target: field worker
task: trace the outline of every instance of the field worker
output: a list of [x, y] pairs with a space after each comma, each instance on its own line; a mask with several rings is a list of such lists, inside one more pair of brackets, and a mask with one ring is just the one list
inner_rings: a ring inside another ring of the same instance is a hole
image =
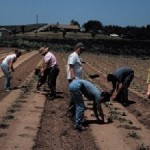
[[43, 56], [44, 65], [43, 63], [43, 68], [41, 70], [41, 76], [44, 76], [45, 71], [47, 74], [48, 80], [48, 84], [50, 91], [50, 93], [48, 95], [48, 99], [51, 100], [55, 99], [56, 97], [56, 80], [58, 76], [60, 69], [59, 71], [59, 66], [58, 66], [56, 58], [53, 53], [50, 52], [48, 47], [42, 47], [39, 49], [39, 53]]
[[129, 67], [123, 67], [116, 69], [117, 70], [112, 73], [113, 74], [108, 74], [107, 76], [107, 80], [108, 82], [112, 82], [112, 90], [110, 92], [111, 96], [112, 94], [112, 99], [120, 101], [124, 106], [127, 106], [129, 104], [128, 97], [128, 89], [132, 80], [133, 80], [134, 76], [134, 70]]
[[[106, 120], [105, 120], [103, 111], [101, 105], [102, 102], [106, 102], [110, 100], [110, 94], [107, 92], [103, 92], [90, 82], [86, 80], [78, 79], [77, 80], [73, 80], [69, 85], [69, 89], [72, 95], [74, 103], [75, 103], [75, 129], [82, 130], [84, 130], [85, 129], [83, 125], [84, 109], [85, 108], [84, 104], [84, 100], [82, 95], [84, 95], [88, 100], [92, 100], [93, 102], [93, 109], [95, 116], [98, 119], [96, 120], [103, 122], [104, 124]], [[102, 118], [99, 118], [100, 117]]]
[[147, 85], [148, 85], [147, 90], [147, 96], [150, 100], [150, 68], [148, 72]]
[[[82, 53], [82, 52], [85, 48], [83, 44], [84, 43], [77, 43], [74, 48], [74, 52], [71, 53], [68, 58], [67, 67], [67, 77], [69, 84], [70, 84], [72, 80], [77, 79], [82, 79], [82, 62], [80, 56]], [[72, 100], [71, 99], [70, 101], [68, 110], [71, 112], [72, 116], [73, 115], [75, 110], [74, 105]], [[70, 98], [72, 99], [72, 97]]]
[[14, 72], [14, 67], [13, 66], [14, 62], [18, 59], [16, 58], [19, 58], [21, 54], [21, 51], [17, 50], [16, 51], [15, 49], [14, 54], [11, 54], [5, 57], [1, 64], [1, 68], [4, 74], [5, 82], [5, 86], [4, 87], [5, 91], [10, 91], [11, 87], [10, 85], [11, 75], [11, 71]]

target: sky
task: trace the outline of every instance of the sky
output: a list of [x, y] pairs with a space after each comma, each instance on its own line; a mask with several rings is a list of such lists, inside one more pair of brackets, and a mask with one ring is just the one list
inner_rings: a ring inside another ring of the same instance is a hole
[[0, 25], [25, 25], [39, 23], [46, 23], [51, 24], [59, 22], [61, 24], [70, 24], [70, 21], [73, 20], [77, 21], [81, 26], [90, 20], [95, 20], [99, 21], [104, 25], [115, 25], [124, 27], [127, 26], [136, 26], [138, 27], [150, 25], [150, 0], [0, 0]]

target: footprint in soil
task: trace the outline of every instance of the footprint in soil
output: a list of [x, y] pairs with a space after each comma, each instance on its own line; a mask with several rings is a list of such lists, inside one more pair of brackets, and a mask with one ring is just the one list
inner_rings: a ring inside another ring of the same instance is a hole
[[37, 130], [35, 128], [31, 127], [25, 127], [26, 130], [32, 130], [30, 131]]
[[32, 135], [26, 134], [21, 134], [18, 136], [25, 137], [34, 137]]

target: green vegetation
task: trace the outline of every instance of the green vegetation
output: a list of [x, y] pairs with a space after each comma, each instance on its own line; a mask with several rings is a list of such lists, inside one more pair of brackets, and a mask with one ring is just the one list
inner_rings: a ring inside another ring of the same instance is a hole
[[150, 147], [146, 145], [143, 143], [142, 142], [141, 146], [138, 147], [137, 150], [150, 150]]
[[135, 131], [133, 130], [129, 132], [128, 131], [128, 135], [133, 138], [138, 139], [140, 138], [139, 134]]
[[[33, 76], [33, 77], [25, 82], [21, 89], [21, 91], [18, 97], [15, 101], [14, 104], [13, 104], [8, 108], [6, 116], [1, 119], [0, 122], [0, 128], [5, 129], [9, 127], [9, 120], [13, 119], [15, 118], [14, 113], [18, 111], [20, 111], [20, 110], [22, 106], [21, 102], [22, 103], [23, 102], [22, 99], [26, 98], [24, 97], [28, 95], [33, 88], [34, 83], [36, 80], [35, 76]], [[1, 138], [1, 134], [0, 136]]]

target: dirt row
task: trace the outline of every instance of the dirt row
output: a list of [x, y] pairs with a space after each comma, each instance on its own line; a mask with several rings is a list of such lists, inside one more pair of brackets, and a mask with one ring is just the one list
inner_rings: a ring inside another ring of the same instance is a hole
[[[15, 89], [27, 78], [27, 77], [34, 69], [39, 61], [41, 60], [41, 56], [37, 54], [38, 55], [34, 56], [34, 60], [33, 57], [28, 59], [29, 60], [24, 60], [26, 61], [14, 70], [16, 71], [12, 73], [13, 77], [13, 80], [11, 82], [12, 87], [10, 88]], [[0, 100], [2, 100], [7, 94], [8, 96], [8, 93], [4, 91], [4, 79], [2, 76], [0, 79], [0, 95], [1, 93]], [[1, 73], [2, 75], [2, 72]]]
[[[72, 126], [67, 116], [61, 113], [66, 112], [68, 103], [69, 95], [67, 90], [66, 71], [65, 66], [67, 61], [66, 60], [67, 57], [61, 53], [57, 53], [56, 55], [59, 62], [60, 68], [62, 68], [59, 77], [58, 84], [58, 93], [64, 93], [62, 101], [59, 101], [58, 105], [57, 99], [51, 102], [46, 104], [46, 107], [49, 107], [43, 115], [42, 120], [42, 129], [39, 130], [39, 134], [37, 140], [38, 145], [35, 145], [34, 149], [45, 149], [51, 146], [52, 149], [94, 149], [90, 146], [92, 146], [93, 140], [96, 145], [95, 148], [102, 149], [110, 149], [114, 150], [119, 149], [119, 150], [123, 149], [137, 149], [141, 147], [143, 142], [146, 147], [149, 143], [149, 132], [143, 125], [139, 123], [133, 115], [128, 112], [126, 108], [122, 107], [119, 103], [114, 104], [110, 104], [109, 107], [112, 105], [114, 113], [121, 114], [126, 114], [126, 117], [120, 116], [113, 119], [113, 123], [109, 124], [101, 124], [97, 123], [97, 122], [93, 116], [93, 112], [92, 112], [90, 104], [86, 103], [87, 109], [85, 114], [87, 119], [87, 122], [89, 126], [89, 130], [85, 132], [79, 133], [73, 130]], [[90, 72], [85, 71], [84, 78], [92, 81], [90, 82], [96, 83], [89, 78]], [[111, 114], [109, 109], [107, 107], [103, 106], [106, 114], [109, 115]], [[90, 67], [85, 65], [86, 63], [84, 65], [84, 70], [93, 70]], [[46, 128], [49, 134], [43, 134]], [[39, 144], [42, 138], [44, 143]], [[51, 142], [46, 144], [48, 138]], [[135, 134], [136, 136], [132, 138], [132, 134]], [[72, 142], [68, 141], [68, 138], [70, 138]], [[57, 139], [59, 139], [59, 143], [57, 143]], [[59, 117], [57, 119], [57, 113]], [[59, 83], [62, 78], [61, 83]], [[44, 116], [46, 114], [46, 119]], [[46, 123], [49, 122], [49, 125]], [[64, 104], [64, 100], [66, 101]], [[51, 106], [51, 110], [49, 110], [50, 108]], [[116, 108], [118, 111], [117, 113]], [[51, 118], [51, 120], [48, 119]], [[68, 145], [65, 144], [68, 143]], [[111, 136], [111, 141], [110, 139]], [[61, 144], [61, 148], [60, 147]]]
[[[126, 108], [137, 117], [139, 121], [143, 123], [146, 127], [150, 129], [150, 113], [149, 109], [150, 105], [150, 101], [144, 97], [146, 97], [146, 92], [144, 92], [144, 96], [143, 98], [143, 94], [141, 94], [141, 93], [132, 89], [130, 89], [129, 91], [130, 105]], [[106, 74], [102, 72], [99, 72], [99, 65], [103, 70], [104, 66], [103, 68], [104, 65], [101, 64], [101, 59], [94, 59], [94, 57], [93, 55], [93, 60], [92, 58], [89, 62], [91, 63], [85, 63], [84, 71], [88, 74], [96, 74], [100, 75], [100, 77], [96, 79], [94, 79], [97, 84], [101, 85], [109, 90], [111, 89], [111, 84], [108, 83], [106, 79]], [[93, 62], [91, 61], [95, 60], [93, 61], [98, 63], [95, 64], [98, 64], [98, 68], [97, 65], [95, 65], [92, 66]], [[108, 65], [104, 67], [109, 68], [111, 64], [109, 61], [110, 65]], [[141, 73], [139, 70], [139, 74]], [[136, 79], [136, 75], [135, 73], [135, 77]], [[108, 63], [107, 61], [106, 65]], [[135, 84], [137, 84], [136, 81]], [[147, 84], [145, 83], [144, 83], [145, 85]], [[112, 67], [113, 69], [113, 66]], [[115, 66], [114, 67], [115, 69]]]
[[80, 149], [87, 150], [85, 149], [94, 150], [99, 149], [96, 144], [95, 145], [94, 139], [90, 131], [90, 129], [85, 132], [80, 133], [76, 130], [73, 129], [73, 125], [70, 119], [67, 114], [67, 108], [69, 103], [70, 95], [69, 97], [68, 87], [68, 83], [66, 79], [66, 71], [65, 67], [66, 63], [60, 53], [57, 53], [56, 55], [60, 69], [60, 72], [57, 83], [57, 88], [58, 98], [53, 101], [46, 100], [45, 108], [44, 111], [41, 122], [41, 126], [37, 136], [36, 143], [33, 149], [36, 150], [48, 150], [46, 149], [60, 150], [58, 149], [64, 150], [68, 149], [73, 150]]
[[[139, 149], [143, 147], [145, 148], [149, 146], [149, 142], [150, 136], [149, 130], [144, 127], [128, 110], [128, 109], [116, 102], [111, 102], [107, 104], [103, 105], [104, 112], [107, 116], [111, 115], [113, 122], [108, 124], [99, 124], [93, 115], [93, 112], [91, 106], [91, 102], [85, 100], [85, 105], [87, 106], [87, 110], [85, 112], [85, 118], [87, 119], [88, 131], [79, 132], [73, 129], [73, 124], [67, 113], [67, 109], [70, 97], [68, 89], [68, 83], [66, 79], [66, 59], [68, 54], [65, 54], [61, 52], [54, 52], [57, 58], [60, 69], [60, 73], [58, 77], [57, 84], [57, 93], [58, 95], [56, 99], [51, 101], [46, 98], [47, 92], [47, 84], [44, 85], [38, 93], [35, 88], [37, 80], [33, 75], [34, 68], [37, 66], [41, 59], [41, 56], [37, 55], [34, 56], [21, 63], [15, 70], [13, 77], [12, 84], [15, 87], [20, 87], [15, 90], [9, 93], [5, 93], [1, 88], [0, 91], [4, 94], [0, 102], [2, 106], [4, 100], [7, 106], [9, 105], [16, 106], [16, 104], [10, 103], [19, 96], [20, 102], [17, 103], [16, 111], [12, 112], [11, 108], [11, 116], [10, 113], [8, 117], [12, 119], [5, 118], [6, 114], [1, 112], [1, 120], [5, 119], [8, 122], [1, 122], [0, 127], [0, 147], [3, 147], [3, 150], [15, 149], [28, 150], [26, 149], [43, 150], [53, 149], [60, 150], [58, 149], [64, 150], [68, 149], [73, 150], [79, 149], [88, 150], [94, 150], [98, 149], [109, 150], [109, 149], [114, 150], [122, 150], [126, 149], [130, 150]], [[101, 80], [98, 78], [93, 79], [89, 78], [89, 75], [95, 73], [95, 66], [89, 66], [87, 62], [84, 65], [85, 74], [84, 72], [84, 78], [103, 88], [109, 88], [108, 84], [104, 83], [102, 86], [101, 82], [105, 80]], [[30, 83], [32, 83], [32, 86], [26, 83], [25, 78]], [[3, 83], [4, 82], [2, 78], [0, 78], [0, 82]], [[18, 104], [18, 103], [22, 105], [19, 108]]]
[[[2, 112], [1, 120], [5, 119], [8, 122], [1, 122], [0, 131], [0, 146], [4, 149], [20, 149], [25, 150], [33, 148], [34, 149], [46, 149], [44, 150], [51, 149], [87, 149], [87, 145], [91, 149], [98, 149], [90, 132], [90, 130], [81, 134], [75, 130], [73, 130], [73, 125], [70, 119], [66, 114], [67, 110], [69, 97], [67, 85], [67, 81], [65, 80], [66, 76], [66, 72], [62, 68], [64, 68], [64, 62], [62, 63], [63, 59], [58, 54], [57, 58], [58, 57], [61, 72], [58, 79], [58, 98], [53, 101], [46, 100], [46, 92], [38, 93], [40, 95], [36, 96], [35, 90], [35, 86], [29, 93], [25, 93], [21, 99], [21, 107], [17, 106], [17, 113], [14, 109], [11, 115], [9, 114], [10, 119], [4, 118], [9, 116]], [[1, 103], [6, 102], [5, 106], [14, 107], [14, 104], [9, 102], [15, 101], [16, 97], [15, 95], [19, 94], [21, 91], [26, 89], [26, 85], [21, 86], [25, 79], [30, 80], [27, 78], [34, 69], [41, 59], [42, 58], [38, 55], [35, 56], [25, 61], [15, 69], [12, 82], [13, 87], [19, 87], [9, 93], [4, 92], [2, 88], [1, 90], [2, 96]], [[38, 111], [39, 108], [42, 112], [39, 124], [33, 127], [33, 117], [36, 121], [36, 114], [33, 113]], [[43, 108], [41, 107], [36, 107], [36, 103], [43, 100], [44, 104]], [[3, 84], [3, 77], [0, 80]], [[31, 110], [30, 106], [32, 104], [33, 108]], [[34, 134], [29, 132], [34, 131]], [[41, 99], [42, 94], [44, 97]], [[33, 110], [35, 107], [37, 110]], [[26, 117], [30, 115], [32, 117]], [[43, 88], [48, 88], [44, 86]], [[27, 122], [28, 124], [24, 123]]]

